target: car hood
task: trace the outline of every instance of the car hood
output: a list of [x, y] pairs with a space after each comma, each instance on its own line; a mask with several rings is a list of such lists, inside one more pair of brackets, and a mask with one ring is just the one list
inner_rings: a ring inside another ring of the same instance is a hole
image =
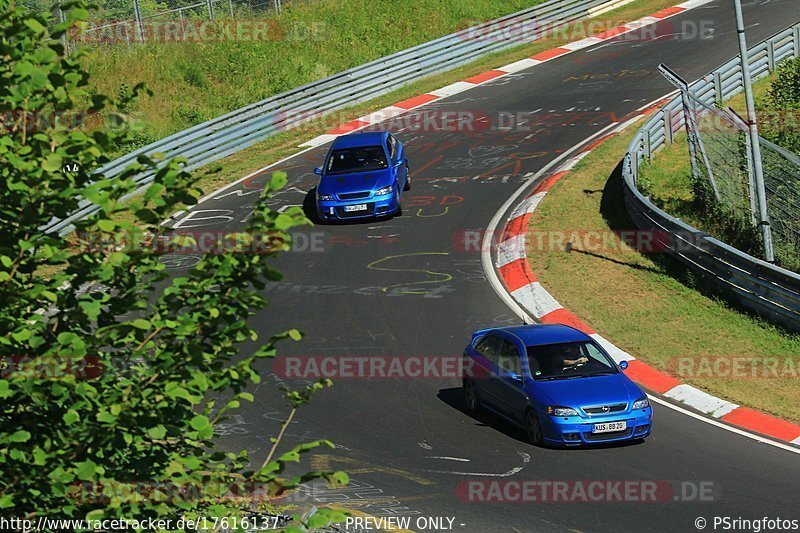
[[391, 169], [386, 169], [382, 170], [342, 174], [325, 175], [321, 178], [319, 190], [329, 194], [335, 194], [350, 193], [374, 190], [391, 184]]
[[643, 396], [641, 390], [622, 373], [583, 378], [576, 378], [547, 381], [536, 381], [533, 386], [537, 390], [545, 394], [552, 404], [573, 407], [599, 405], [609, 403], [632, 402]]

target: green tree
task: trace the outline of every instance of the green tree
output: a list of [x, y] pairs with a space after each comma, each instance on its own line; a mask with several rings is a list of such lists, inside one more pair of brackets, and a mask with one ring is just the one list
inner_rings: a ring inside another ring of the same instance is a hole
[[[158, 231], [158, 225], [176, 206], [193, 204], [201, 194], [179, 160], [164, 161], [145, 193], [132, 202], [122, 199], [137, 188], [132, 178], [144, 169], [156, 168], [156, 162], [143, 156], [120, 176], [111, 180], [91, 173], [109, 160], [106, 155], [126, 138], [125, 128], [69, 128], [84, 102], [91, 102], [85, 113], [111, 113], [127, 104], [89, 93], [79, 54], [66, 58], [59, 37], [89, 17], [84, 0], [70, 3], [66, 23], [51, 25], [46, 14], [31, 14], [7, 0], [0, 0], [0, 109], [7, 110], [0, 125], [0, 357], [6, 368], [0, 372], [0, 511], [5, 516], [34, 518], [38, 516], [101, 517], [233, 516], [240, 501], [224, 499], [229, 487], [259, 482], [276, 495], [310, 479], [323, 478], [334, 484], [348, 481], [341, 472], [311, 472], [291, 477], [283, 469], [316, 446], [332, 446], [328, 441], [314, 441], [278, 454], [278, 441], [260, 457], [215, 450], [215, 426], [243, 401], [254, 401], [247, 388], [260, 380], [253, 364], [260, 358], [273, 357], [279, 339], [301, 339], [294, 329], [260, 341], [261, 347], [246, 355], [239, 352], [240, 343], [259, 339], [247, 320], [266, 305], [258, 290], [281, 277], [268, 263], [269, 257], [288, 246], [287, 229], [308, 222], [297, 208], [278, 215], [263, 200], [285, 183], [286, 175], [273, 175], [246, 231], [232, 235], [225, 253], [209, 253], [182, 277], [169, 279], [157, 252], [126, 246], [95, 246], [100, 242], [129, 244]], [[100, 213], [76, 223], [77, 235], [97, 237], [88, 241], [38, 231], [53, 217], [63, 218], [77, 208], [81, 197], [101, 207]], [[324, 382], [285, 394], [293, 409], [306, 402], [313, 391], [328, 384]], [[341, 513], [321, 511], [309, 519], [314, 525], [341, 519]], [[255, 246], [268, 253], [245, 253]], [[140, 85], [130, 92], [134, 96], [144, 90]]]

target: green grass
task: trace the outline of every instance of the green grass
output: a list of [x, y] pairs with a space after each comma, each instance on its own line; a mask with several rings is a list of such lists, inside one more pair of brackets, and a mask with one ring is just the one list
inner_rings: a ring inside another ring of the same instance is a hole
[[[529, 245], [528, 258], [537, 277], [559, 302], [607, 338], [642, 361], [674, 375], [676, 357], [707, 357], [750, 356], [788, 360], [800, 369], [800, 338], [731, 308], [723, 302], [696, 290], [691, 274], [663, 254], [643, 255], [631, 249], [596, 251], [595, 255], [555, 250], [533, 250]], [[620, 168], [621, 158], [640, 123], [624, 134], [607, 141], [586, 158], [569, 174], [554, 186], [532, 216], [528, 231], [596, 230], [605, 232], [635, 228], [624, 206]], [[777, 379], [733, 379], [679, 376], [681, 380], [723, 398], [795, 421], [800, 421], [800, 389], [797, 385], [797, 377]], [[529, 234], [528, 243], [535, 242], [534, 236]]]

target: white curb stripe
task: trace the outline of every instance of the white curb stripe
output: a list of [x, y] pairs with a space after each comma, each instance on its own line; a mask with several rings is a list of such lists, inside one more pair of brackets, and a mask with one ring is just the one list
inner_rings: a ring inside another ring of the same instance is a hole
[[526, 58], [521, 60], [498, 68], [497, 70], [503, 71], [507, 73], [513, 73], [530, 68], [541, 63], [542, 61], [529, 58]]
[[436, 96], [443, 97], [447, 97], [474, 88], [476, 85], [472, 83], [463, 81], [458, 81], [434, 91], [431, 91], [427, 93]]
[[729, 413], [740, 406], [718, 398], [687, 384], [680, 384], [666, 392], [664, 396], [671, 398], [688, 405], [703, 413], [719, 418]]
[[389, 106], [359, 118], [357, 120], [370, 123], [371, 124], [379, 123], [398, 115], [406, 112], [406, 110], [395, 106]]
[[589, 335], [608, 352], [616, 362], [636, 360], [635, 357], [618, 347], [597, 333]]
[[509, 220], [513, 220], [519, 217], [532, 213], [537, 207], [548, 191], [544, 191], [528, 197], [519, 204], [512, 213]]
[[563, 306], [557, 301], [553, 297], [539, 282], [533, 282], [525, 286], [510, 293], [522, 306], [526, 310], [530, 313], [538, 320], [545, 315], [559, 309], [563, 309]]
[[496, 266], [499, 268], [504, 266], [516, 260], [521, 259], [526, 257], [525, 250], [525, 234], [521, 233], [500, 243], [497, 249], [497, 259]]
[[301, 147], [316, 147], [322, 145], [335, 139], [339, 135], [331, 134], [322, 134], [304, 143], [300, 144]]
[[603, 39], [596, 37], [588, 37], [577, 41], [560, 46], [560, 48], [564, 48], [573, 51], [579, 50], [593, 45], [603, 41]]

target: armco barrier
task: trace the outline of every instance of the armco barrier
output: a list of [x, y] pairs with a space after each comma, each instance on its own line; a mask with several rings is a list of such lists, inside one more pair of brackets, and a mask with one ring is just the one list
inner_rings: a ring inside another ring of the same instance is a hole
[[[574, 21], [596, 16], [634, 0], [551, 0], [537, 6], [466, 29], [373, 61], [255, 103], [167, 137], [128, 154], [98, 169], [97, 173], [108, 178], [117, 176], [141, 154], [163, 154], [165, 160], [179, 156], [188, 159], [188, 170], [200, 167], [240, 151], [312, 115], [323, 114], [390, 92], [406, 84], [436, 73], [448, 70], [486, 55], [520, 44], [522, 40], [531, 41], [544, 33]], [[52, 221], [41, 229], [46, 232], [68, 233], [72, 223], [97, 211], [97, 207], [84, 200], [76, 212], [66, 219]], [[135, 178], [138, 184], [144, 186], [152, 181], [154, 173], [143, 173]]]
[[[629, 146], [623, 165], [623, 173], [626, 208], [638, 228], [658, 230], [656, 234], [668, 235], [670, 253], [702, 278], [711, 282], [744, 306], [765, 317], [794, 330], [800, 330], [800, 275], [765, 262], [735, 249], [671, 216], [657, 207], [636, 188], [639, 166], [644, 160], [651, 160], [653, 153], [664, 147], [683, 126], [684, 122], [680, 97], [676, 97], [650, 118], [639, 131]], [[753, 80], [767, 76], [779, 61], [800, 56], [800, 23], [754, 46], [747, 53]], [[710, 104], [723, 101], [743, 91], [743, 80], [738, 56], [713, 72], [691, 84], [689, 89], [701, 100]]]

